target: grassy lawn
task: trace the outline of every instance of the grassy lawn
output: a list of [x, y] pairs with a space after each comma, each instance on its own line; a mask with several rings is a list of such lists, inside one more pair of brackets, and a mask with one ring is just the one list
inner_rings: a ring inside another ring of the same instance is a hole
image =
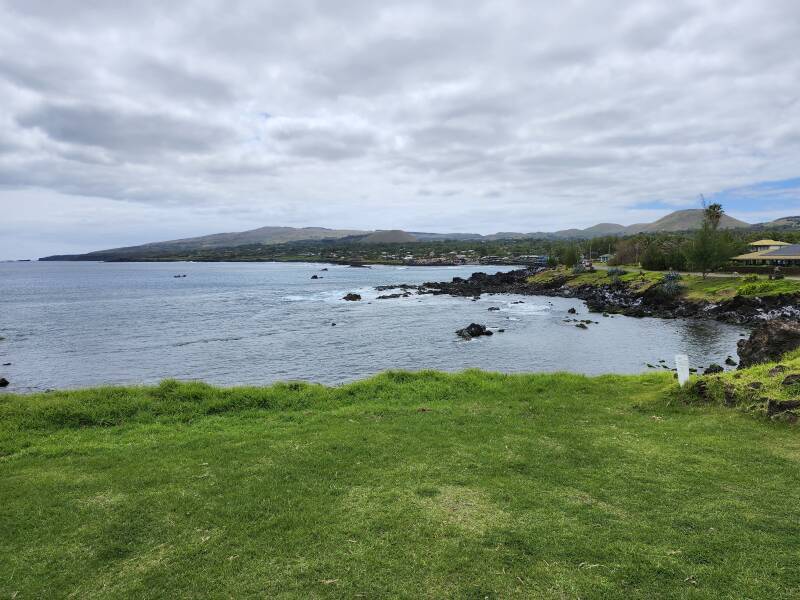
[[670, 374], [589, 378], [567, 374], [507, 376], [470, 371], [458, 375], [390, 373], [339, 388], [297, 384], [231, 389], [167, 382], [155, 388], [100, 389], [26, 396], [0, 395], [0, 598], [396, 597], [411, 598], [797, 598], [800, 594], [800, 435], [796, 429], [714, 404], [695, 406], [679, 401]]
[[[698, 275], [684, 274], [680, 282], [684, 289], [683, 296], [689, 300], [711, 302], [717, 302], [732, 298], [737, 295], [766, 297], [783, 294], [800, 294], [800, 280], [779, 280], [773, 281], [762, 278], [754, 282], [748, 282], [745, 277], [709, 277], [705, 279]], [[560, 268], [544, 271], [528, 278], [530, 284], [546, 284], [558, 278], [566, 278], [565, 285], [574, 287], [586, 285], [602, 285], [610, 283], [612, 279], [606, 270], [573, 274], [571, 269]], [[633, 291], [641, 293], [660, 282], [664, 276], [664, 272], [645, 271], [638, 268], [624, 267], [626, 274], [619, 276], [620, 281], [625, 282]]]

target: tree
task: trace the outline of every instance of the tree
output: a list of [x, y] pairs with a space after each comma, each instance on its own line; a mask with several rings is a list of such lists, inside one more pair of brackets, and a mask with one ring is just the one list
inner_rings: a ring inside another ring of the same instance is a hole
[[709, 272], [716, 270], [728, 260], [728, 245], [718, 230], [719, 225], [724, 212], [720, 204], [715, 203], [704, 207], [704, 216], [702, 224], [688, 248], [687, 258], [692, 268], [701, 272], [704, 279]]
[[616, 255], [613, 262], [617, 265], [634, 265], [639, 264], [643, 252], [646, 248], [648, 241], [647, 236], [638, 233], [636, 236], [620, 240], [616, 243]]
[[568, 267], [573, 267], [577, 264], [578, 260], [578, 254], [575, 245], [571, 244], [563, 251], [560, 258], [562, 263], [563, 264]]
[[720, 203], [713, 203], [705, 208], [705, 218], [708, 219], [711, 224], [714, 231], [716, 231], [718, 228], [723, 215], [724, 211]]

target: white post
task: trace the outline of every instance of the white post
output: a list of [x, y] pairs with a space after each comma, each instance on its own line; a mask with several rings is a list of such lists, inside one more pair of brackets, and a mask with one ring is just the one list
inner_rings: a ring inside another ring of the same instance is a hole
[[675, 356], [675, 361], [679, 384], [681, 387], [688, 381], [689, 377], [689, 360], [687, 354], [679, 354]]

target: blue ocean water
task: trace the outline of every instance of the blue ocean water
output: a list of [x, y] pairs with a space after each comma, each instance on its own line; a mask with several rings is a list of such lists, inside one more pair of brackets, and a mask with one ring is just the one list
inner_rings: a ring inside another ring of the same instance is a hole
[[[454, 371], [472, 367], [507, 372], [564, 370], [589, 374], [642, 372], [660, 359], [671, 361], [676, 352], [687, 352], [694, 366], [723, 361], [734, 350], [742, 328], [713, 322], [590, 316], [582, 302], [568, 299], [516, 296], [483, 296], [479, 301], [445, 296], [419, 296], [379, 301], [374, 286], [442, 280], [468, 276], [479, 267], [406, 267], [376, 266], [365, 268], [299, 263], [0, 263], [0, 342], [0, 368], [0, 374], [12, 383], [6, 390], [19, 392], [109, 384], [155, 383], [165, 378], [205, 381], [219, 385], [264, 384], [280, 380], [302, 380], [334, 384], [361, 378], [388, 369], [437, 369]], [[483, 323], [506, 332], [469, 341], [460, 340], [453, 332], [471, 322]], [[600, 323], [583, 330], [563, 321], [570, 307]], [[362, 302], [346, 302], [341, 299], [348, 291], [362, 294]]]

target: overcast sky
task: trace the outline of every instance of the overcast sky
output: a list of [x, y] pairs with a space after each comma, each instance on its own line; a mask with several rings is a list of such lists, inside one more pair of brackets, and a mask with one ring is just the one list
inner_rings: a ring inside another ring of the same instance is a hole
[[699, 194], [722, 200], [731, 215], [753, 222], [800, 213], [800, 8], [798, 0], [720, 0], [627, 2], [619, 0], [495, 1], [205, 0], [196, 2], [67, 0], [0, 0], [0, 258], [22, 258], [273, 225], [481, 232], [551, 230], [610, 221], [626, 224], [654, 219], [674, 208], [697, 207]]

